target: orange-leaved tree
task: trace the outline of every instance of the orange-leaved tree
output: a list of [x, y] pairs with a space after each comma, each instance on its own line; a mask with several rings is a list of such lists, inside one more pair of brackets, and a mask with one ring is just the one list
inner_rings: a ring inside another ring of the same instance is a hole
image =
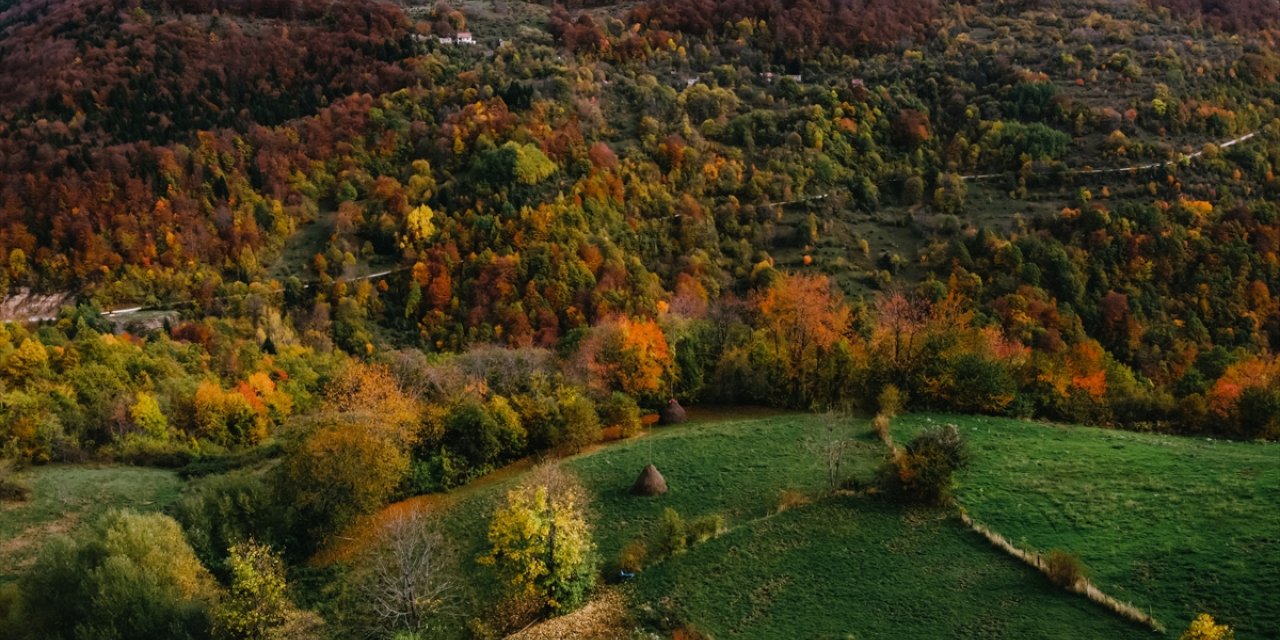
[[661, 327], [652, 319], [634, 319], [619, 315], [595, 327], [579, 347], [574, 366], [586, 379], [589, 386], [599, 391], [617, 390], [639, 399], [650, 401], [659, 400], [669, 387], [674, 369], [674, 357]]
[[804, 402], [812, 399], [815, 374], [821, 356], [843, 338], [850, 322], [850, 312], [843, 299], [826, 276], [783, 273], [765, 290], [757, 294], [756, 303], [760, 320], [760, 326], [767, 334], [775, 351], [787, 367], [787, 376], [790, 388]]

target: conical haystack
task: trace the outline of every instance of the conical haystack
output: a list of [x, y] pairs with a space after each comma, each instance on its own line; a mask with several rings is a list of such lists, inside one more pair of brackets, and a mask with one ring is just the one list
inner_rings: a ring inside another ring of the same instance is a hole
[[654, 496], [666, 493], [668, 489], [665, 479], [653, 464], [648, 464], [644, 468], [635, 482], [631, 491], [632, 495], [647, 496]]
[[675, 398], [671, 398], [660, 412], [660, 424], [665, 425], [672, 425], [682, 423], [686, 421], [687, 417], [686, 411], [678, 402]]

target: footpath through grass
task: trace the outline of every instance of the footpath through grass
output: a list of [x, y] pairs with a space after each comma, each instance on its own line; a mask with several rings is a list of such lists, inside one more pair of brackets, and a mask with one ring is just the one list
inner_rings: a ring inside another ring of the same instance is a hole
[[20, 475], [32, 485], [33, 492], [30, 501], [14, 503], [0, 503], [0, 583], [14, 581], [34, 560], [43, 544], [53, 535], [71, 533], [79, 527], [91, 524], [101, 515], [112, 508], [129, 508], [139, 511], [158, 511], [175, 502], [180, 497], [182, 482], [173, 471], [135, 467], [115, 466], [88, 467], [65, 465], [51, 465], [32, 469]]
[[1082, 558], [1096, 584], [1112, 596], [1153, 612], [1175, 637], [1198, 612], [1206, 612], [1236, 628], [1239, 639], [1280, 637], [1280, 446], [1040, 424], [1014, 420], [966, 416], [908, 415], [894, 421], [894, 435], [902, 443], [928, 423], [952, 422], [960, 426], [974, 454], [971, 466], [959, 475], [958, 499], [973, 517], [1021, 546], [1043, 551], [1060, 547]]

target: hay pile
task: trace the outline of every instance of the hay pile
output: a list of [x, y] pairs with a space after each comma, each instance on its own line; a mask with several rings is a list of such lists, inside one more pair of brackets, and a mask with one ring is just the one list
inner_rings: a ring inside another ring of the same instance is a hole
[[678, 402], [675, 398], [670, 398], [666, 406], [660, 411], [660, 424], [665, 425], [671, 425], [683, 423], [687, 420], [687, 415], [685, 410]]
[[667, 492], [668, 488], [664, 478], [653, 464], [648, 464], [644, 468], [633, 485], [631, 492], [633, 495], [644, 496], [654, 496], [663, 494]]

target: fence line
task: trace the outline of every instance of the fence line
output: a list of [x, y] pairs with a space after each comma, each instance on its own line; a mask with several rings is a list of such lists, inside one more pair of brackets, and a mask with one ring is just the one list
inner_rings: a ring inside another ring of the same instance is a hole
[[[1075, 583], [1067, 588], [1129, 620], [1146, 626], [1156, 632], [1164, 632], [1164, 627], [1152, 616], [1129, 603], [1123, 602], [1103, 592], [1091, 581], [1081, 576]], [[1021, 549], [1011, 543], [1004, 536], [973, 520], [962, 508], [959, 513], [959, 519], [966, 527], [982, 536], [996, 547], [1047, 575], [1047, 568], [1043, 557], [1038, 553]]]

